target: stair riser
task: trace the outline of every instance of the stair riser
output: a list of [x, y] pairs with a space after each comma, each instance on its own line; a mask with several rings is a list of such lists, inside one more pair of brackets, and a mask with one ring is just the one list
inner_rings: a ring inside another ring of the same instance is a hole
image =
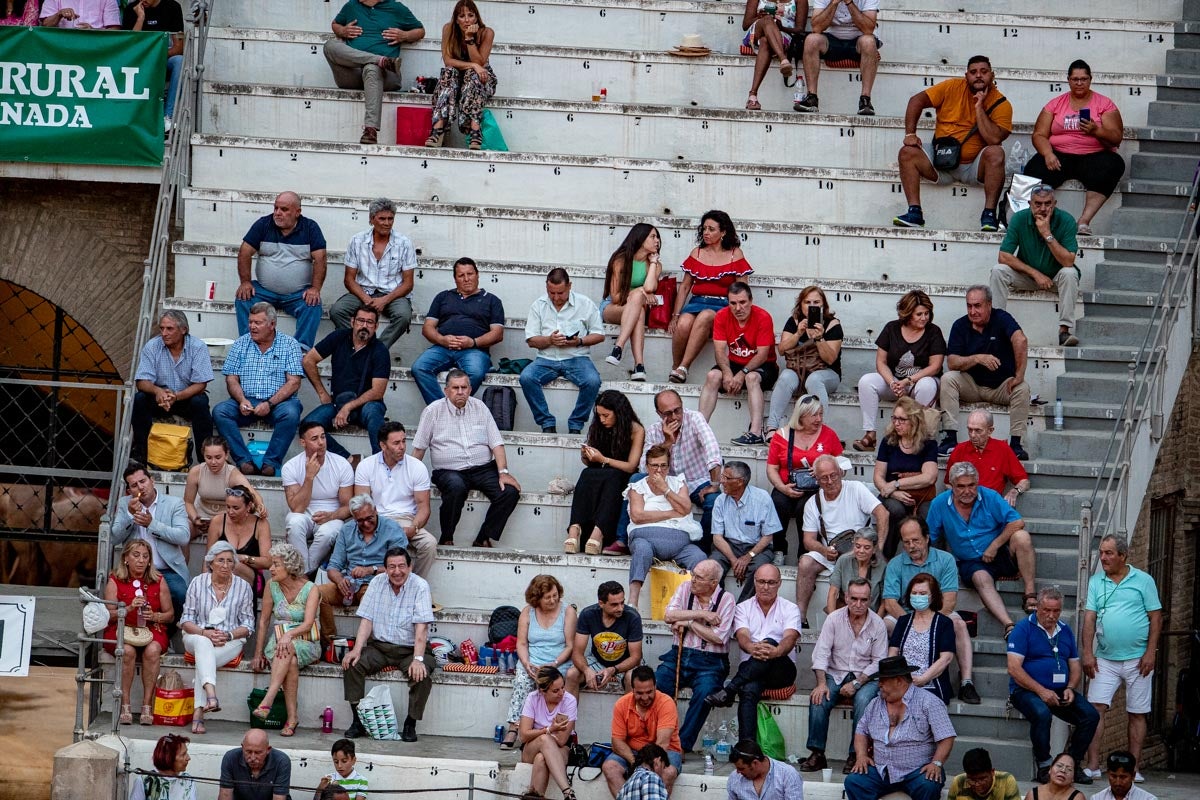
[[1097, 289], [1130, 290], [1156, 290], [1161, 284], [1165, 270], [1161, 263], [1150, 265], [1120, 263], [1107, 261], [1097, 265], [1095, 271], [1095, 284]]
[[1067, 431], [1062, 432], [1050, 430], [1039, 436], [1038, 449], [1039, 457], [1057, 460], [1076, 460], [1088, 463], [1102, 463], [1108, 444], [1107, 437], [1073, 436]]
[[1166, 69], [1168, 73], [1200, 74], [1200, 50], [1192, 49], [1183, 50], [1177, 49], [1168, 52], [1166, 56]]
[[1150, 104], [1147, 113], [1147, 124], [1154, 126], [1177, 127], [1187, 127], [1196, 123], [1196, 109], [1195, 105], [1173, 102], [1155, 101]]
[[1080, 320], [1075, 331], [1080, 339], [1092, 345], [1132, 345], [1140, 348], [1147, 330], [1147, 324], [1143, 321], [1129, 321], [1118, 318], [1098, 318], [1090, 319], [1086, 318]]

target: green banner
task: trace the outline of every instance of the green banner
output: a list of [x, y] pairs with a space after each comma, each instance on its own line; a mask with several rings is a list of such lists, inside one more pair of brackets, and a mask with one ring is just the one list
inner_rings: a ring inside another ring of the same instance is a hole
[[163, 98], [169, 35], [137, 32], [11, 27], [0, 27], [0, 161], [159, 166], [163, 156]]

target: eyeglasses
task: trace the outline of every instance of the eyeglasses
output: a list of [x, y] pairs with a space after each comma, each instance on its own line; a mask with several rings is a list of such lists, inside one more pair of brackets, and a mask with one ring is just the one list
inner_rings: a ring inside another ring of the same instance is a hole
[[820, 476], [815, 476], [815, 480], [819, 483], [824, 484], [830, 484], [842, 479], [842, 475], [836, 473]]
[[665, 463], [647, 463], [647, 469], [659, 469], [664, 470], [669, 469], [669, 464]]
[[813, 401], [819, 401], [820, 398], [814, 394], [807, 394], [802, 396], [797, 400], [797, 404], [802, 404], [807, 403]]
[[672, 409], [661, 410], [657, 411], [658, 415], [663, 418], [682, 414], [683, 409], [681, 405]]
[[225, 495], [227, 496], [246, 497], [248, 493], [244, 488], [235, 487], [233, 488], [225, 488]]
[[377, 326], [379, 320], [375, 319], [371, 319], [355, 318], [353, 321], [358, 324], [368, 326]]
[[1074, 83], [1086, 83], [1092, 80], [1092, 76], [1082, 76], [1080, 77], [1069, 77], [1067, 82]]
[[1053, 770], [1061, 772], [1073, 772], [1074, 768], [1072, 765], [1065, 762], [1060, 762], [1052, 767]]
[[893, 415], [890, 419], [894, 422], [906, 422], [910, 421], [910, 418], [906, 416], [899, 416]]
[[757, 585], [768, 586], [773, 586], [778, 585], [782, 582], [780, 580], [760, 579], [755, 579], [754, 583]]

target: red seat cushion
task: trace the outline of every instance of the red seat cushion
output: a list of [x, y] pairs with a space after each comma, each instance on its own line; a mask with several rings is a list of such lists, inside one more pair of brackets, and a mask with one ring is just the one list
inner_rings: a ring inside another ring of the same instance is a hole
[[858, 59], [854, 59], [843, 59], [826, 61], [825, 66], [829, 68], [854, 68], [859, 66], [860, 62]]
[[[239, 653], [235, 658], [221, 668], [229, 669], [233, 669], [238, 667], [242, 661], [243, 653]], [[184, 660], [186, 664], [193, 665], [195, 664], [195, 659], [193, 654], [189, 652], [184, 652]]]
[[763, 691], [761, 698], [765, 700], [784, 701], [789, 699], [795, 694], [796, 688], [794, 684], [786, 687], [777, 689], [768, 689]]

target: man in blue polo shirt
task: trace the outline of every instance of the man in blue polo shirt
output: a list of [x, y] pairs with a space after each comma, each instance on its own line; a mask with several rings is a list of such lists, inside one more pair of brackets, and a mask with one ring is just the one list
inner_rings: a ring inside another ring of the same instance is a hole
[[1078, 691], [1082, 678], [1082, 667], [1073, 632], [1060, 618], [1063, 604], [1062, 594], [1056, 587], [1047, 587], [1038, 592], [1035, 612], [1019, 622], [1008, 637], [1007, 655], [1011, 704], [1029, 720], [1033, 753], [1038, 765], [1037, 783], [1046, 783], [1051, 762], [1050, 735], [1052, 715], [1075, 727], [1067, 748], [1075, 762], [1075, 783], [1091, 784], [1093, 779], [1083, 772], [1083, 759], [1096, 731], [1099, 720], [1099, 713]]
[[434, 298], [422, 328], [422, 334], [431, 344], [413, 364], [412, 373], [426, 405], [446, 396], [438, 382], [438, 374], [452, 366], [464, 371], [469, 378], [472, 394], [477, 391], [492, 364], [487, 349], [503, 340], [504, 332], [504, 309], [499, 298], [480, 288], [477, 265], [473, 259], [464, 256], [454, 263], [455, 290], [444, 290]]
[[1031, 538], [1020, 515], [997, 492], [980, 486], [977, 469], [970, 462], [959, 462], [950, 469], [947, 482], [950, 488], [933, 499], [926, 519], [933, 544], [938, 545], [945, 539], [947, 548], [958, 562], [959, 576], [962, 582], [974, 585], [985, 607], [1005, 627], [1006, 636], [1014, 624], [995, 585], [995, 579], [1013, 577], [1019, 574], [1024, 584], [1024, 611], [1030, 611], [1034, 600], [1035, 556]]
[[992, 308], [992, 291], [988, 286], [978, 285], [969, 288], [966, 294], [967, 314], [953, 323], [947, 346], [947, 371], [942, 378], [940, 392], [942, 408], [947, 418], [945, 432], [938, 448], [939, 455], [948, 455], [958, 443], [960, 400], [1008, 405], [1010, 418], [1010, 445], [1019, 460], [1028, 460], [1028, 454], [1021, 445], [1021, 433], [1025, 428], [1029, 416], [1031, 395], [1029, 385], [1024, 381], [1028, 351], [1028, 340], [1017, 322], [1007, 311]]
[[[330, 432], [358, 422], [367, 429], [372, 454], [380, 452], [378, 433], [385, 420], [386, 407], [383, 401], [390, 375], [389, 350], [375, 335], [379, 319], [379, 311], [373, 307], [361, 305], [351, 318], [351, 328], [334, 330], [305, 354], [303, 361], [304, 371], [322, 404], [309, 413], [302, 422], [318, 422], [326, 429], [326, 442], [328, 450], [347, 459], [351, 458], [349, 451], [334, 439]], [[318, 363], [332, 356], [332, 372], [330, 390], [326, 390], [318, 371]]]
[[141, 353], [135, 378], [136, 393], [133, 401], [131, 459], [146, 464], [148, 438], [154, 418], [175, 415], [186, 417], [192, 422], [193, 445], [198, 463], [202, 461], [203, 442], [212, 435], [213, 425], [206, 388], [214, 376], [208, 350], [203, 342], [190, 334], [187, 316], [181, 310], [167, 310], [160, 316], [159, 327], [160, 335], [147, 341]]
[[[237, 258], [239, 282], [235, 303], [239, 335], [247, 334], [250, 310], [256, 303], [265, 302], [296, 317], [296, 339], [305, 351], [313, 345], [321, 316], [321, 290], [326, 274], [326, 242], [318, 224], [301, 213], [301, 199], [295, 192], [286, 191], [276, 197], [272, 214], [258, 218], [244, 237]], [[257, 279], [251, 280], [252, 261], [257, 253]]]
[[894, 558], [889, 561], [885, 570], [882, 592], [882, 614], [890, 634], [900, 616], [913, 612], [912, 608], [902, 605], [901, 601], [911, 580], [919, 573], [931, 574], [937, 581], [943, 597], [941, 612], [952, 619], [956, 638], [956, 650], [961, 680], [958, 691], [958, 699], [969, 704], [980, 704], [981, 698], [973, 684], [973, 655], [971, 639], [965, 622], [955, 610], [959, 585], [958, 571], [954, 557], [945, 551], [931, 548], [929, 529], [923, 519], [909, 515], [899, 522], [900, 548]]

